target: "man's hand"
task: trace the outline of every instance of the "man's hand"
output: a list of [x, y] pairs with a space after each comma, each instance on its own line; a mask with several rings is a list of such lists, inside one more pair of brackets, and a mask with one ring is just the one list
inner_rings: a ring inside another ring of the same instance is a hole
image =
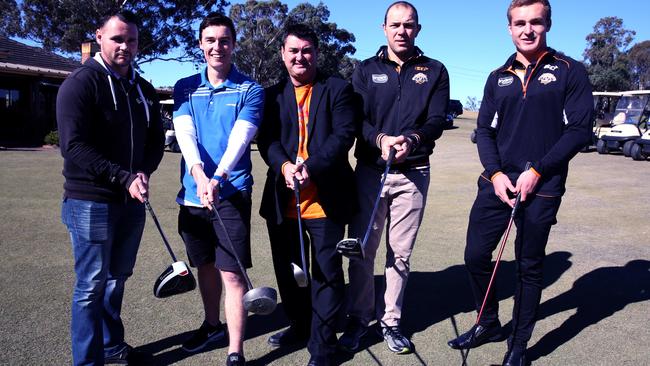
[[301, 189], [307, 187], [310, 183], [310, 177], [308, 169], [306, 165], [302, 163], [294, 164], [288, 163], [284, 165], [283, 174], [287, 188], [295, 190], [293, 178], [295, 177], [299, 184]]
[[533, 170], [529, 169], [522, 173], [518, 178], [516, 184], [516, 192], [521, 192], [521, 202], [525, 201], [528, 195], [528, 194], [532, 193], [536, 186], [539, 180], [539, 175], [535, 174]]
[[402, 135], [398, 136], [392, 136], [386, 135], [381, 138], [381, 148], [382, 158], [387, 162], [391, 147], [392, 148], [395, 148], [396, 152], [393, 163], [400, 163], [404, 161], [409, 154], [411, 149], [411, 143], [409, 139]]
[[212, 209], [212, 206], [219, 203], [219, 190], [220, 186], [218, 181], [212, 178], [206, 186], [206, 192], [201, 198], [201, 203], [209, 209]]
[[516, 189], [511, 183], [509, 178], [505, 174], [501, 173], [502, 174], [495, 175], [492, 179], [492, 181], [495, 193], [499, 198], [502, 202], [507, 203], [510, 207], [514, 207], [515, 199], [509, 197], [508, 192], [517, 193]]
[[140, 202], [144, 202], [144, 198], [148, 195], [148, 178], [146, 174], [141, 172], [136, 173], [137, 177], [131, 184], [128, 190], [131, 197], [140, 201]]
[[[218, 182], [215, 181], [214, 183], [206, 176], [201, 164], [195, 164], [191, 169], [191, 174], [196, 184], [197, 188], [197, 196], [200, 200], [201, 204], [205, 207], [209, 207], [214, 201], [215, 193], [214, 195], [215, 185], [216, 182], [217, 192], [218, 190]], [[218, 192], [216, 196], [218, 198]]]

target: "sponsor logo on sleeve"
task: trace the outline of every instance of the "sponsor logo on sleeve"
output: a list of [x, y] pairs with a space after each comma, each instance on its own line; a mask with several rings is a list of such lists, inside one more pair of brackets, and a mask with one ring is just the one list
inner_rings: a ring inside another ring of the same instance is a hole
[[417, 73], [417, 74], [413, 76], [412, 80], [416, 82], [418, 84], [422, 84], [428, 82], [428, 78], [426, 74], [422, 73]]
[[501, 87], [505, 87], [510, 85], [513, 83], [514, 77], [512, 76], [508, 76], [504, 77], [500, 77], [498, 80], [498, 86]]
[[537, 79], [544, 85], [546, 85], [557, 80], [556, 78], [553, 74], [549, 73], [544, 73]]
[[372, 74], [372, 81], [375, 83], [381, 84], [389, 82], [388, 81], [388, 75], [384, 74]]

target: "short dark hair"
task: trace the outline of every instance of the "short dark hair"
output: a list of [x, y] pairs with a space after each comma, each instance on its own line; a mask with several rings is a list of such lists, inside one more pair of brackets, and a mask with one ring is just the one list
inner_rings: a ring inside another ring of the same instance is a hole
[[542, 4], [545, 12], [545, 18], [547, 22], [547, 26], [551, 26], [551, 6], [549, 0], [512, 0], [512, 1], [508, 8], [507, 13], [508, 25], [512, 22], [511, 10], [518, 7], [529, 6], [538, 3]]
[[126, 10], [121, 9], [117, 11], [110, 11], [104, 14], [100, 19], [99, 23], [98, 28], [103, 28], [109, 20], [115, 17], [121, 21], [128, 24], [132, 24], [139, 28], [141, 27], [141, 22], [139, 18], [133, 12]]
[[202, 31], [206, 28], [212, 26], [226, 26], [230, 30], [234, 43], [236, 43], [236, 31], [233, 23], [231, 19], [223, 14], [216, 12], [212, 12], [207, 15], [200, 24], [199, 31], [199, 41], [202, 36]]
[[397, 1], [393, 3], [387, 8], [387, 9], [385, 13], [384, 20], [384, 24], [386, 24], [388, 12], [390, 11], [390, 9], [396, 6], [400, 6], [407, 7], [412, 9], [415, 17], [416, 24], [419, 24], [419, 18], [417, 10], [414, 5], [406, 1]]
[[283, 37], [283, 45], [284, 45], [288, 36], [291, 35], [301, 39], [310, 41], [314, 47], [314, 48], [318, 49], [319, 45], [318, 37], [316, 33], [312, 28], [307, 25], [303, 23], [290, 23], [284, 28]]

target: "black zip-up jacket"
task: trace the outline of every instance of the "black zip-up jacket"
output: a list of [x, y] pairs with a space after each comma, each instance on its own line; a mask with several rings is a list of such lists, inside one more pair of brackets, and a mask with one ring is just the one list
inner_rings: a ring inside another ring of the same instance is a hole
[[98, 54], [70, 74], [59, 89], [57, 97], [57, 119], [61, 154], [64, 158], [64, 197], [100, 202], [125, 202], [129, 199], [128, 188], [136, 177], [136, 172], [142, 172], [150, 176], [158, 166], [164, 153], [164, 134], [160, 116], [159, 102], [154, 87], [132, 70], [130, 79], [118, 78], [103, 65], [103, 61]]
[[416, 47], [416, 55], [404, 63], [400, 68], [398, 64], [388, 59], [387, 46], [382, 46], [375, 56], [364, 61], [355, 69], [352, 80], [355, 91], [363, 99], [364, 115], [361, 130], [356, 143], [355, 156], [361, 163], [383, 169], [385, 162], [381, 157], [381, 151], [378, 144], [379, 138], [385, 134], [395, 136], [403, 135], [411, 138], [415, 146], [403, 163], [393, 165], [393, 169], [399, 170], [428, 164], [435, 145], [435, 140], [441, 136], [444, 128], [445, 114], [449, 99], [449, 77], [446, 69], [441, 62], [424, 56], [421, 50]]
[[541, 195], [560, 196], [565, 192], [565, 184], [568, 172], [568, 163], [590, 139], [593, 108], [592, 89], [584, 65], [550, 48], [537, 61], [526, 69], [523, 84], [514, 70], [524, 66], [516, 60], [516, 54], [512, 55], [503, 66], [492, 72], [487, 79], [477, 123], [477, 142], [480, 159], [485, 169], [483, 177], [490, 180], [497, 172], [506, 173], [514, 183], [528, 161], [532, 162], [532, 168], [542, 176], [534, 192]]

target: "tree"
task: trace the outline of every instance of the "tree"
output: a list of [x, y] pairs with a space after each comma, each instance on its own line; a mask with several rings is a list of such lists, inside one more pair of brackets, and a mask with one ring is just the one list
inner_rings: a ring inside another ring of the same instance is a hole
[[332, 75], [339, 75], [348, 79], [358, 61], [348, 56], [354, 54], [356, 50], [351, 43], [355, 41], [354, 35], [346, 30], [338, 28], [337, 24], [328, 22], [330, 12], [322, 2], [315, 6], [307, 3], [299, 4], [288, 13], [288, 6], [278, 0], [264, 1], [249, 0], [242, 4], [234, 4], [230, 10], [230, 16], [235, 24], [238, 34], [238, 44], [234, 59], [239, 70], [266, 86], [276, 83], [286, 74], [280, 55], [283, 28], [290, 23], [304, 23], [312, 27], [319, 36], [319, 57], [318, 66], [320, 71]]
[[[22, 35], [41, 43], [45, 49], [74, 54], [79, 53], [81, 43], [94, 38], [97, 23], [104, 14], [122, 8], [133, 11], [140, 17], [142, 25], [139, 29], [139, 52], [136, 63], [140, 64], [156, 60], [194, 61], [198, 40], [192, 25], [212, 11], [224, 12], [225, 8], [229, 3], [225, 0], [208, 1], [152, 0], [133, 1], [123, 0], [88, 0], [84, 1], [62, 0], [24, 0], [22, 6], [24, 25]], [[176, 57], [168, 57], [169, 52], [176, 49], [183, 51]]]
[[632, 80], [636, 88], [642, 89], [646, 89], [650, 88], [650, 39], [634, 45], [627, 54], [627, 58], [629, 62], [630, 69]]
[[623, 20], [617, 17], [604, 17], [599, 20], [594, 27], [592, 32], [586, 38], [588, 45], [583, 54], [588, 65], [587, 69], [592, 83], [595, 90], [602, 91], [608, 91], [625, 90], [630, 88], [630, 75], [628, 71], [626, 54], [625, 50], [632, 41], [636, 32], [632, 30], [628, 30], [623, 27]]
[[0, 35], [8, 36], [12, 36], [18, 34], [21, 28], [20, 17], [20, 13], [19, 8], [15, 0], [0, 0]]

